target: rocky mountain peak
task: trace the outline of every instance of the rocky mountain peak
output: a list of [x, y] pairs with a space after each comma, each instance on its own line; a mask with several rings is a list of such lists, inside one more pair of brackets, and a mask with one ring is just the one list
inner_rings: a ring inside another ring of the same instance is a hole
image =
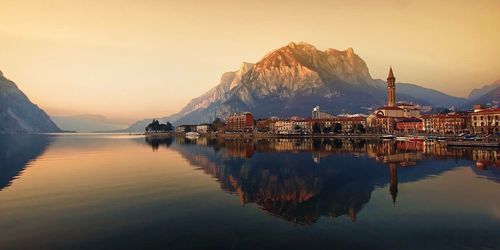
[[269, 53], [255, 65], [253, 76], [266, 74], [275, 77], [281, 74], [288, 74], [287, 78], [293, 78], [295, 82], [300, 79], [309, 78], [314, 74], [344, 81], [353, 84], [367, 83], [371, 84], [373, 80], [370, 75], [368, 68], [365, 62], [355, 53], [353, 48], [349, 48], [343, 51], [332, 49], [321, 51], [312, 45], [304, 42], [296, 43], [292, 42], [287, 45]]

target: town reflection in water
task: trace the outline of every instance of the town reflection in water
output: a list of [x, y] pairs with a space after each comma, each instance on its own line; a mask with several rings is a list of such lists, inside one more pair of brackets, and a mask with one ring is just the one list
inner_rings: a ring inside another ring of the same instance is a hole
[[222, 190], [237, 195], [242, 204], [254, 203], [268, 213], [296, 224], [313, 224], [322, 216], [334, 218], [346, 215], [355, 223], [357, 215], [368, 202], [373, 191], [378, 187], [387, 189], [394, 206], [397, 206], [398, 185], [403, 182], [410, 182], [433, 177], [459, 166], [472, 166], [477, 175], [495, 182], [500, 182], [500, 152], [496, 150], [469, 148], [448, 148], [440, 143], [414, 142], [389, 142], [354, 139], [349, 140], [317, 139], [267, 139], [255, 140], [235, 139], [229, 140], [203, 138], [189, 139], [182, 137], [146, 137], [146, 142], [156, 151], [163, 146], [177, 151], [192, 165], [197, 167], [216, 179], [220, 184]]

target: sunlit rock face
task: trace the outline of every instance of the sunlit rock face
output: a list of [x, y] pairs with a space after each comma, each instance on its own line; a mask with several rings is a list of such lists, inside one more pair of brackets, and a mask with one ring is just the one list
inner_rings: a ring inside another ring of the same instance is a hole
[[44, 132], [59, 132], [60, 130], [53, 122], [44, 111], [30, 101], [26, 95], [17, 87], [15, 83], [5, 78], [0, 71], [0, 133], [21, 133]]

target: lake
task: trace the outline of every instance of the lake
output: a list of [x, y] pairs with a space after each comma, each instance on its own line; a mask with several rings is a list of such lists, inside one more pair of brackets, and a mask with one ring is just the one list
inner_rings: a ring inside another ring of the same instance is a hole
[[360, 140], [263, 139], [259, 141], [172, 137], [149, 137], [120, 134], [62, 134], [58, 135], [0, 135], [0, 249], [150, 249], [435, 249], [500, 249], [500, 151], [486, 149], [448, 148], [438, 143], [385, 142]]

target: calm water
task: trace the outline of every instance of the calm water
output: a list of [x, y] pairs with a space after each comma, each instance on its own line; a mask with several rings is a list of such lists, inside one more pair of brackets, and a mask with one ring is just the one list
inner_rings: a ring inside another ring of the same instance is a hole
[[0, 249], [97, 248], [226, 249], [496, 249], [500, 249], [500, 151], [472, 149], [448, 149], [437, 144], [392, 143], [340, 140], [265, 140], [254, 142], [240, 140], [224, 141], [176, 138], [150, 139], [140, 136], [118, 135], [0, 135]]

